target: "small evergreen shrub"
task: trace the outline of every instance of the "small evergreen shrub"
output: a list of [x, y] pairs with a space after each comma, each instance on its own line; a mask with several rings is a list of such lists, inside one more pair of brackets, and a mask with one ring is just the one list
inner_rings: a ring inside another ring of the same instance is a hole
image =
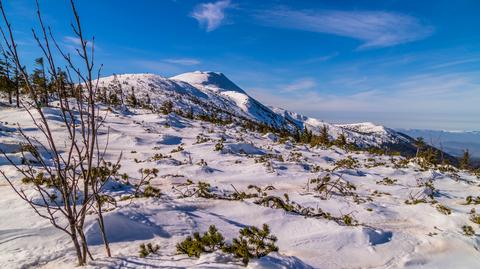
[[475, 210], [476, 209], [472, 209], [470, 213], [470, 221], [474, 222], [475, 223], [480, 225], [480, 214], [477, 214]]
[[196, 164], [202, 167], [204, 167], [208, 166], [208, 163], [203, 159], [202, 159]]
[[278, 247], [274, 243], [278, 240], [275, 236], [270, 234], [270, 230], [267, 224], [264, 224], [261, 229], [254, 226], [245, 227], [239, 231], [240, 234], [238, 238], [234, 238], [232, 244], [226, 244], [223, 236], [214, 225], [210, 225], [208, 232], [206, 232], [202, 235], [197, 232], [192, 235], [194, 236], [189, 236], [183, 241], [176, 245], [177, 251], [180, 254], [185, 254], [191, 257], [199, 257], [203, 253], [210, 253], [219, 250], [232, 254], [236, 257], [241, 259], [246, 266], [251, 258], [259, 258], [267, 255], [272, 252], [278, 251]]
[[475, 233], [472, 226], [468, 225], [464, 225], [463, 227], [462, 225], [462, 230], [464, 234], [464, 235], [468, 236], [472, 236], [476, 234]]
[[337, 147], [343, 148], [347, 145], [347, 141], [346, 137], [343, 133], [341, 134], [340, 134], [334, 142], [334, 145], [339, 146]]
[[452, 214], [451, 213], [451, 209], [441, 204], [438, 204], [436, 207], [437, 210], [443, 214], [448, 215]]
[[204, 143], [210, 141], [210, 139], [209, 138], [202, 135], [197, 135], [195, 144], [199, 144]]
[[52, 178], [46, 175], [42, 172], [40, 172], [36, 174], [35, 178], [30, 177], [26, 177], [22, 178], [21, 182], [24, 184], [32, 184], [37, 186], [41, 186], [43, 185], [49, 188], [56, 186], [59, 182], [54, 178]]
[[214, 150], [217, 151], [222, 151], [224, 149], [224, 145], [223, 142], [226, 141], [222, 138], [215, 146]]
[[171, 155], [164, 155], [160, 153], [155, 153], [154, 156], [153, 156], [149, 159], [152, 161], [159, 161], [163, 159], [171, 158]]
[[356, 224], [354, 219], [349, 215], [347, 214], [348, 215], [343, 215], [343, 221], [346, 226], [352, 226]]
[[174, 153], [183, 151], [185, 149], [181, 146], [176, 147], [178, 148], [172, 150], [171, 153]]
[[149, 184], [144, 188], [143, 192], [143, 196], [148, 198], [151, 197], [157, 197], [157, 198], [161, 196], [161, 192], [160, 189], [154, 187]]
[[201, 235], [197, 232], [192, 235], [194, 236], [188, 236], [185, 240], [181, 242], [176, 245], [177, 251], [180, 254], [185, 254], [191, 257], [199, 257], [203, 253], [210, 253], [223, 248], [225, 244], [223, 235], [220, 233], [214, 225], [211, 225], [208, 231]]
[[395, 179], [393, 179], [386, 177], [381, 180], [376, 182], [376, 184], [389, 185], [393, 185], [397, 183], [397, 180]]
[[232, 244], [224, 248], [224, 252], [230, 253], [234, 255], [238, 258], [241, 258], [243, 262], [246, 266], [251, 258], [259, 258], [267, 255], [271, 252], [275, 252], [278, 251], [278, 247], [275, 244], [277, 240], [275, 236], [270, 234], [270, 230], [268, 225], [264, 224], [261, 230], [255, 226], [245, 227], [239, 231], [240, 234], [238, 238], [233, 239]]
[[146, 244], [141, 244], [140, 247], [139, 253], [139, 257], [144, 258], [151, 254], [157, 253], [157, 252], [159, 249], [159, 245], [153, 245], [150, 243]]
[[162, 104], [160, 108], [160, 112], [165, 115], [166, 115], [172, 112], [173, 110], [173, 103], [169, 100], [166, 101]]
[[198, 185], [198, 188], [197, 193], [198, 197], [207, 198], [213, 198], [214, 196], [211, 191], [211, 186], [210, 184], [205, 182], [199, 181], [197, 187]]
[[354, 169], [359, 167], [359, 164], [357, 160], [350, 156], [349, 156], [346, 158], [335, 162], [335, 168], [332, 170], [340, 169], [338, 168], [350, 169]]
[[476, 204], [480, 204], [480, 196], [475, 197], [469, 196], [467, 196], [466, 199], [466, 204], [468, 205], [473, 204], [478, 205]]
[[409, 199], [405, 200], [405, 204], [412, 205], [414, 205], [422, 203], [427, 203], [427, 200], [424, 198], [418, 198], [413, 199]]

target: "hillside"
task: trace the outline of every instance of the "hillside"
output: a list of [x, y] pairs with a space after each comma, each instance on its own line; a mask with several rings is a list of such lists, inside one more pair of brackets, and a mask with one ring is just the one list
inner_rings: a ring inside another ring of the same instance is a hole
[[[474, 268], [480, 267], [478, 232], [479, 176], [450, 166], [428, 164], [422, 159], [368, 152], [367, 147], [351, 149], [334, 145], [311, 145], [294, 141], [292, 137], [281, 138], [275, 131], [305, 127], [317, 133], [327, 124], [331, 140], [344, 133], [348, 140], [366, 146], [412, 147], [412, 139], [389, 128], [369, 123], [335, 125], [277, 108], [270, 108], [255, 100], [220, 73], [195, 72], [180, 75], [169, 79], [150, 74], [118, 75], [100, 79], [99, 84], [102, 89], [122, 92], [126, 100], [132, 92], [144, 107], [98, 105], [99, 115], [106, 115], [104, 125], [99, 133], [99, 145], [108, 144], [107, 161], [115, 162], [121, 155], [119, 171], [103, 186], [102, 193], [114, 199], [105, 206], [105, 221], [113, 257], [105, 257], [95, 212], [90, 210], [85, 223], [85, 235], [95, 260], [89, 260], [87, 268], [245, 268], [240, 259], [219, 250], [192, 258], [178, 252], [177, 245], [195, 232], [204, 233], [214, 224], [230, 245], [243, 227], [268, 225], [279, 249], [261, 258], [252, 258], [246, 268]], [[0, 179], [0, 264], [6, 268], [72, 268], [77, 258], [67, 235], [52, 227], [48, 221], [37, 216], [25, 202], [19, 199], [5, 181]], [[30, 199], [41, 202], [32, 185], [25, 181], [7, 159], [13, 160], [20, 167], [34, 158], [21, 146], [24, 141], [19, 134], [19, 125], [26, 135], [42, 140], [41, 130], [35, 127], [24, 109], [11, 107], [0, 98], [0, 149], [6, 153], [0, 156], [0, 170], [15, 179], [13, 183], [23, 189]], [[43, 109], [51, 125], [51, 132], [60, 146], [68, 139], [57, 102], [53, 101], [51, 107]], [[145, 169], [159, 169], [141, 195], [135, 196], [135, 187], [141, 182]], [[157, 252], [142, 258], [139, 254], [140, 245], [149, 243], [160, 246]], [[252, 122], [259, 123], [259, 129], [272, 124], [272, 132], [260, 132], [251, 126]], [[200, 117], [204, 113], [215, 113], [215, 118]], [[54, 193], [56, 189], [45, 186]]]
[[291, 131], [308, 129], [318, 134], [323, 126], [327, 127], [331, 139], [336, 139], [340, 134], [344, 134], [349, 142], [365, 147], [378, 147], [398, 151], [407, 156], [412, 156], [416, 151], [414, 140], [409, 136], [391, 129], [368, 122], [355, 124], [331, 124], [293, 112], [278, 108], [269, 107], [261, 103], [250, 96], [243, 90], [227, 78], [224, 74], [216, 72], [197, 72], [186, 73], [170, 78], [166, 78], [151, 74], [125, 74], [112, 76], [100, 79], [99, 87], [111, 87], [118, 84], [126, 97], [133, 90], [140, 99], [148, 95], [153, 105], [158, 107], [169, 99], [179, 110], [190, 111], [194, 114], [208, 114], [213, 111], [221, 116], [227, 117], [244, 118], [267, 125], [279, 130], [287, 130]]

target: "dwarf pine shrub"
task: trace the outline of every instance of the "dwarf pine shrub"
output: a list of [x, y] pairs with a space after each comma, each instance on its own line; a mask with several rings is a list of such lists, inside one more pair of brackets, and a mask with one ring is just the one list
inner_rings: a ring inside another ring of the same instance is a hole
[[173, 103], [169, 100], [168, 100], [164, 102], [163, 103], [160, 108], [160, 112], [165, 115], [166, 115], [172, 112], [173, 110]]
[[443, 214], [448, 215], [452, 214], [451, 213], [451, 209], [441, 204], [438, 204], [436, 207], [437, 210]]
[[352, 226], [356, 224], [355, 220], [349, 215], [347, 214], [342, 216], [343, 222], [346, 226]]
[[220, 151], [223, 150], [224, 146], [222, 142], [218, 142], [215, 146], [214, 150], [216, 151]]
[[473, 208], [470, 213], [470, 221], [471, 221], [475, 223], [480, 225], [480, 214], [477, 214], [474, 208]]
[[480, 196], [475, 197], [469, 196], [467, 196], [466, 199], [466, 204], [468, 205], [473, 204], [478, 205], [476, 204], [480, 204]]
[[157, 253], [157, 252], [159, 249], [159, 245], [153, 245], [150, 243], [146, 244], [142, 244], [140, 245], [139, 256], [142, 258], [144, 258], [151, 254]]
[[152, 161], [158, 161], [164, 159], [171, 158], [171, 155], [164, 155], [160, 153], [156, 153], [149, 159]]
[[359, 165], [358, 160], [357, 160], [350, 156], [349, 156], [346, 158], [335, 162], [335, 166], [334, 170], [341, 168], [348, 169], [354, 169], [359, 167]]
[[143, 196], [148, 198], [151, 197], [159, 197], [161, 196], [161, 192], [160, 189], [154, 187], [149, 184], [144, 188], [143, 192]]
[[183, 151], [185, 149], [181, 146], [176, 147], [178, 148], [172, 150], [171, 153], [174, 153]]
[[476, 234], [475, 233], [472, 226], [468, 225], [464, 225], [463, 227], [462, 225], [462, 230], [464, 234], [464, 235], [468, 236], [472, 236]]
[[185, 254], [192, 258], [194, 256], [198, 258], [203, 251], [203, 246], [201, 240], [200, 234], [198, 233], [194, 233], [193, 236], [188, 236], [185, 240], [181, 242], [176, 245], [177, 252], [180, 254]]
[[220, 233], [214, 225], [211, 225], [208, 231], [201, 235], [197, 232], [192, 235], [194, 236], [188, 236], [185, 240], [181, 242], [176, 245], [177, 251], [180, 254], [185, 254], [191, 257], [199, 257], [203, 253], [210, 253], [223, 248], [225, 244], [223, 235]]
[[243, 262], [246, 266], [251, 258], [259, 258], [267, 255], [271, 252], [275, 252], [278, 251], [278, 247], [275, 244], [277, 240], [276, 236], [270, 234], [270, 230], [268, 224], [263, 224], [262, 229], [260, 229], [254, 226], [245, 227], [239, 231], [240, 234], [238, 238], [233, 239], [232, 244], [224, 248], [224, 252], [230, 253], [234, 255], [238, 258], [241, 258]]
[[207, 142], [210, 140], [209, 138], [202, 135], [197, 135], [195, 144], [199, 144]]
[[191, 257], [199, 257], [203, 253], [210, 253], [219, 250], [232, 254], [236, 257], [241, 259], [246, 266], [251, 258], [259, 258], [267, 255], [271, 252], [278, 251], [278, 247], [274, 243], [278, 240], [275, 236], [270, 234], [270, 230], [268, 225], [264, 224], [261, 229], [254, 226], [249, 226], [244, 228], [239, 231], [239, 237], [233, 239], [232, 244], [226, 244], [223, 236], [214, 225], [210, 225], [208, 232], [206, 232], [202, 235], [197, 232], [195, 233], [176, 245], [177, 251], [180, 254], [185, 254]]
[[393, 185], [397, 183], [397, 180], [395, 179], [393, 179], [386, 177], [381, 180], [376, 182], [376, 184], [389, 185]]
[[56, 186], [58, 186], [58, 180], [54, 178], [50, 177], [46, 175], [42, 172], [38, 172], [35, 177], [26, 177], [22, 178], [21, 182], [24, 184], [32, 184], [37, 186], [41, 186], [43, 185], [49, 188]]

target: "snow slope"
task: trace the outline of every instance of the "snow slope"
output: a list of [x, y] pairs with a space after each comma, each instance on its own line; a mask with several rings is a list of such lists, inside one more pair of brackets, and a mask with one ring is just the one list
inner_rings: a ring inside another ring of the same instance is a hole
[[[175, 244], [196, 231], [203, 232], [213, 223], [229, 241], [238, 234], [238, 230], [247, 225], [261, 225], [266, 222], [278, 239], [279, 252], [251, 262], [249, 268], [480, 268], [479, 236], [465, 236], [462, 231], [462, 225], [471, 225], [475, 231], [479, 230], [478, 225], [470, 221], [470, 211], [479, 206], [465, 203], [467, 196], [477, 197], [480, 181], [475, 175], [461, 171], [455, 172], [459, 176], [437, 170], [423, 170], [414, 162], [400, 165], [402, 157], [378, 156], [362, 152], [347, 152], [338, 148], [313, 148], [288, 142], [284, 144], [278, 143], [272, 134], [264, 135], [247, 131], [236, 125], [219, 126], [209, 123], [180, 117], [174, 113], [164, 115], [141, 109], [129, 109], [131, 111], [113, 110], [105, 122], [109, 129], [109, 159], [114, 160], [123, 152], [121, 172], [129, 174], [133, 183], [139, 179], [139, 168], [159, 168], [159, 176], [151, 182], [164, 193], [161, 198], [139, 198], [130, 203], [119, 199], [128, 192], [128, 188], [111, 188], [106, 190], [116, 197], [118, 206], [105, 214], [113, 258], [105, 258], [94, 216], [88, 218], [86, 225], [87, 235], [95, 261], [90, 261], [87, 268], [244, 268], [239, 261], [221, 253], [202, 255], [199, 260], [176, 254]], [[50, 226], [48, 222], [36, 216], [32, 210], [15, 196], [4, 180], [0, 178], [0, 268], [72, 268], [75, 262], [74, 252], [66, 236]], [[231, 201], [193, 197], [181, 198], [176, 190], [188, 180], [208, 182], [216, 193], [252, 192], [247, 186], [253, 184], [261, 188], [274, 186], [267, 194], [282, 197], [288, 193], [289, 199], [305, 207], [319, 208], [335, 217], [350, 216], [359, 222], [359, 226], [345, 226], [329, 219], [306, 218], [297, 214], [256, 204], [254, 198], [237, 201]], [[177, 94], [186, 94], [228, 105], [228, 102], [200, 87], [187, 83], [151, 75], [123, 75], [118, 77], [129, 83], [121, 85], [148, 89], [153, 98], [159, 102]], [[18, 149], [11, 145], [18, 140], [16, 122], [24, 127], [26, 134], [39, 137], [40, 131], [34, 128], [25, 111], [21, 109], [2, 107], [0, 113], [0, 146], [10, 157], [19, 156]], [[332, 175], [334, 179], [339, 176], [356, 187], [354, 191], [359, 199], [335, 194], [323, 200], [308, 181], [313, 178], [321, 178], [334, 168], [337, 162], [348, 157], [357, 160], [358, 166], [338, 169]], [[378, 128], [370, 124], [337, 126], [331, 125], [332, 129], [341, 128], [362, 135], [377, 133], [389, 133], [388, 129]], [[52, 131], [58, 142], [67, 139], [55, 107], [45, 111], [52, 122]], [[139, 244], [150, 242], [160, 245], [160, 252], [145, 258], [138, 257]], [[10, 175], [20, 178], [13, 167], [0, 155], [0, 169]], [[436, 210], [439, 203], [451, 209], [451, 214], [446, 215]], [[324, 123], [301, 117], [302, 122], [317, 127]], [[427, 203], [406, 204], [413, 197], [427, 199]], [[223, 139], [224, 150], [216, 151], [214, 146]], [[106, 143], [107, 133], [102, 131], [99, 142]], [[189, 105], [190, 100], [183, 98], [178, 105]], [[158, 153], [164, 154], [165, 158], [151, 158]], [[427, 198], [425, 194], [432, 194], [436, 203]], [[30, 187], [16, 182], [28, 191]], [[426, 187], [432, 183], [434, 191]]]

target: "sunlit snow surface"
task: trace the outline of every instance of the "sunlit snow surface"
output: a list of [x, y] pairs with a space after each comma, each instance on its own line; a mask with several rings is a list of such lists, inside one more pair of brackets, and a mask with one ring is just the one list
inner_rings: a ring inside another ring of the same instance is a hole
[[[105, 258], [95, 219], [89, 215], [85, 226], [87, 235], [95, 261], [88, 262], [90, 268], [244, 268], [239, 262], [222, 253], [205, 254], [199, 260], [176, 254], [175, 244], [196, 231], [205, 232], [210, 224], [216, 225], [228, 241], [237, 236], [239, 229], [247, 225], [260, 226], [266, 222], [278, 239], [279, 252], [260, 259], [251, 261], [248, 268], [480, 268], [479, 240], [477, 236], [470, 237], [463, 235], [462, 225], [471, 225], [477, 231], [479, 227], [469, 220], [469, 212], [476, 205], [465, 205], [465, 197], [479, 195], [479, 181], [475, 176], [461, 172], [458, 182], [440, 171], [420, 171], [416, 164], [411, 163], [405, 168], [393, 168], [391, 157], [348, 152], [335, 147], [329, 149], [313, 148], [289, 143], [279, 144], [275, 135], [248, 132], [235, 125], [217, 126], [210, 123], [182, 118], [172, 113], [168, 115], [156, 114], [140, 109], [130, 109], [130, 111], [115, 110], [108, 113], [106, 124], [109, 128], [109, 143], [108, 160], [115, 160], [122, 152], [121, 171], [129, 174], [134, 179], [139, 178], [139, 168], [159, 168], [159, 176], [151, 182], [163, 192], [162, 198], [135, 199], [133, 203], [119, 201], [117, 208], [105, 214], [113, 257]], [[5, 180], [0, 179], [0, 268], [72, 268], [77, 258], [67, 236], [55, 229], [45, 220], [37, 216], [25, 203], [18, 199]], [[276, 188], [268, 193], [282, 197], [286, 192], [290, 199], [304, 206], [319, 208], [337, 217], [348, 213], [362, 224], [354, 227], [342, 226], [333, 221], [307, 218], [254, 204], [252, 199], [241, 201], [212, 200], [199, 198], [179, 198], [171, 187], [188, 180], [209, 182], [219, 192], [249, 191], [246, 186], [253, 184], [262, 187], [271, 185]], [[218, 93], [176, 80], [165, 79], [154, 75], [128, 75], [130, 83], [124, 86], [126, 91], [133, 85], [147, 89], [153, 100], [160, 103], [168, 97], [165, 93], [190, 94], [227, 105], [246, 116], [253, 117], [248, 110], [250, 99], [235, 98], [243, 92], [232, 89]], [[333, 195], [330, 199], [322, 200], [306, 188], [308, 180], [326, 174], [315, 170], [315, 165], [325, 169], [333, 169], [335, 161], [351, 156], [359, 161], [360, 168], [342, 170], [345, 179], [356, 186], [356, 193], [362, 198], [369, 197], [373, 200], [357, 204], [351, 198]], [[42, 138], [24, 110], [0, 106], [0, 146], [14, 160], [19, 161], [17, 122], [25, 129], [26, 134]], [[436, 189], [435, 200], [453, 210], [451, 215], [443, 215], [431, 204], [406, 205], [405, 201], [413, 194], [424, 191], [417, 183], [432, 179]], [[45, 110], [52, 123], [52, 131], [57, 141], [64, 141], [67, 136], [58, 117], [59, 110], [53, 108]], [[360, 138], [391, 131], [382, 127], [363, 124], [346, 126], [357, 131]], [[160, 245], [159, 252], [146, 258], [138, 258], [139, 244], [150, 242]], [[284, 161], [272, 160], [270, 168], [254, 159], [265, 154], [282, 155]], [[0, 169], [19, 180], [20, 176], [4, 157], [0, 155]], [[130, 190], [115, 188], [113, 181], [108, 191], [118, 199]], [[394, 185], [376, 184], [386, 177], [398, 180]], [[150, 158], [158, 152], [172, 157], [154, 161]], [[215, 146], [221, 138], [225, 140], [223, 151], [215, 151]], [[107, 132], [101, 132], [100, 139], [103, 144], [107, 141]], [[207, 142], [197, 143], [197, 135], [209, 138]], [[325, 124], [318, 120], [306, 119], [313, 125]], [[184, 99], [175, 105], [189, 105], [188, 100]], [[170, 153], [181, 145], [184, 151]], [[238, 105], [247, 99], [246, 107]], [[208, 165], [204, 166], [198, 164], [201, 160]], [[165, 90], [159, 90], [160, 85], [165, 85]], [[372, 163], [385, 163], [373, 167]], [[385, 194], [374, 195], [375, 191]]]

